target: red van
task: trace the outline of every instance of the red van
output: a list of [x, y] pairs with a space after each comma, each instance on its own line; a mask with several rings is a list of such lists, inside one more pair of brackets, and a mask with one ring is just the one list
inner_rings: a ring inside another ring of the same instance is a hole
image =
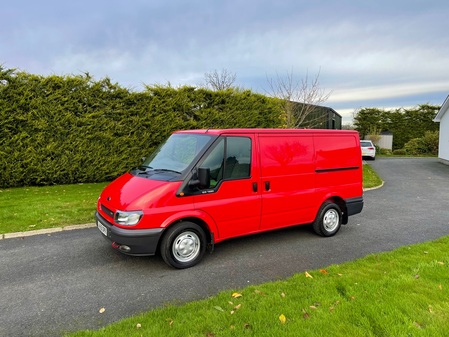
[[302, 224], [313, 224], [314, 232], [323, 236], [331, 236], [337, 233], [341, 225], [348, 223], [348, 216], [359, 213], [363, 209], [362, 164], [359, 135], [356, 131], [280, 129], [226, 129], [222, 130], [195, 130], [175, 132], [146, 159], [143, 164], [118, 178], [107, 186], [99, 197], [96, 215], [96, 223], [99, 230], [111, 242], [113, 247], [126, 254], [133, 255], [153, 255], [158, 251], [166, 263], [176, 268], [187, 268], [199, 263], [208, 247], [212, 249], [215, 243], [231, 238]]

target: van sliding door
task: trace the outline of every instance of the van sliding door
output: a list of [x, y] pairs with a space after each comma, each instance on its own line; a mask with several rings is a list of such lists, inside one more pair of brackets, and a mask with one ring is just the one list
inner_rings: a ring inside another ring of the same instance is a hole
[[308, 222], [312, 222], [316, 214], [314, 151], [313, 137], [310, 135], [285, 134], [281, 135], [259, 135], [261, 170], [262, 204], [261, 230], [272, 229]]

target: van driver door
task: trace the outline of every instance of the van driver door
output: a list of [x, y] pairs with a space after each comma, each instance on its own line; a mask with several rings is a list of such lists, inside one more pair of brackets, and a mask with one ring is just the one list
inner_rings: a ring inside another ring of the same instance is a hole
[[214, 219], [217, 227], [216, 239], [220, 241], [224, 239], [257, 232], [260, 226], [261, 216], [261, 192], [259, 186], [260, 177], [258, 161], [258, 157], [254, 148], [254, 134], [242, 136], [227, 135], [219, 138], [200, 161], [197, 167], [210, 168], [210, 186], [202, 188], [202, 192], [194, 195], [194, 208], [205, 212]]

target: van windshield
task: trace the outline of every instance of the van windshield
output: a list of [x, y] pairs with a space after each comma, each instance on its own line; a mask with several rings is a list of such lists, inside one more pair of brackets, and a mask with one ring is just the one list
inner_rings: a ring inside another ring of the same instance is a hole
[[163, 171], [180, 173], [188, 167], [199, 152], [203, 150], [203, 149], [212, 137], [210, 135], [194, 134], [172, 134], [169, 138], [156, 149], [144, 162], [141, 167], [157, 171]]

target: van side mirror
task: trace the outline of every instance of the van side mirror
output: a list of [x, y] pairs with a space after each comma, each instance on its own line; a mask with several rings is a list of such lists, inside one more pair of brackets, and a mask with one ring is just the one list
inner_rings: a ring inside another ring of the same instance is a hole
[[194, 179], [190, 181], [189, 186], [194, 187], [205, 188], [209, 188], [211, 179], [210, 176], [210, 168], [206, 168], [200, 167], [198, 168], [197, 169], [197, 179]]

